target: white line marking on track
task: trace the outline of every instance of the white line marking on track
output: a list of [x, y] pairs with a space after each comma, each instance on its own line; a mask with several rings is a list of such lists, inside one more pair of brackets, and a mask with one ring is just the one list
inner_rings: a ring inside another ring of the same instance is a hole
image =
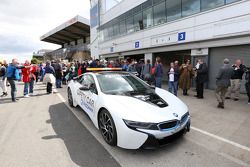
[[223, 153], [220, 153], [218, 154], [230, 160], [231, 161], [232, 161], [242, 166], [243, 167], [250, 167], [250, 165], [242, 161], [227, 154]]
[[[229, 144], [233, 146], [237, 147], [243, 150], [250, 152], [250, 148], [246, 146], [240, 144], [229, 140], [219, 136], [213, 134], [200, 129], [192, 126], [191, 129], [201, 133], [205, 135], [209, 136], [213, 138]], [[65, 103], [66, 101], [63, 96], [59, 93], [57, 93], [58, 97], [62, 100], [61, 101]], [[66, 106], [71, 110], [68, 106], [67, 104]]]
[[61, 101], [65, 103], [66, 101], [63, 96], [59, 93], [57, 93], [57, 95], [60, 99]]
[[201, 133], [205, 135], [209, 136], [216, 139], [229, 144], [239, 148], [247, 151], [250, 152], [250, 148], [235, 142], [229, 140], [219, 136], [213, 134], [200, 129], [192, 126], [191, 129]]

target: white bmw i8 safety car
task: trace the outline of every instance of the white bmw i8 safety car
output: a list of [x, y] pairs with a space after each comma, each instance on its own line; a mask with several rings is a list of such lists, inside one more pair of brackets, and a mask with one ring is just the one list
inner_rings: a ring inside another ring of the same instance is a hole
[[97, 72], [88, 72], [70, 81], [68, 85], [68, 101], [70, 106], [80, 106], [88, 115], [94, 124], [100, 131], [105, 141], [112, 146], [117, 146], [128, 149], [149, 148], [154, 148], [166, 144], [166, 139], [184, 133], [190, 129], [190, 116], [187, 106], [178, 98], [167, 91], [162, 89], [152, 87], [134, 75], [127, 72], [117, 71], [99, 71]]

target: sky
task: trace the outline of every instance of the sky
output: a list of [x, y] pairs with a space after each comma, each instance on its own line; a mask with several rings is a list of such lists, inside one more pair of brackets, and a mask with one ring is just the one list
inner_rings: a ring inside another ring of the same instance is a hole
[[89, 0], [71, 0], [73, 1], [65, 0], [0, 0], [0, 59], [4, 59], [8, 61], [16, 57], [21, 63], [27, 59], [31, 59], [33, 52], [36, 52], [41, 49], [55, 49], [60, 48], [60, 46], [40, 41], [40, 37], [56, 27], [69, 20], [77, 15], [79, 15], [89, 19], [89, 15], [90, 5]]

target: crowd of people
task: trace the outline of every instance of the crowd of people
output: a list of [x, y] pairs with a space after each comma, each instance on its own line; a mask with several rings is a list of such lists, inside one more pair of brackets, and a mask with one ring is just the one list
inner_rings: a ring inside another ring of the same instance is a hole
[[[7, 83], [9, 83], [11, 87], [11, 97], [13, 102], [17, 101], [16, 94], [16, 88], [15, 81], [23, 79], [24, 85], [23, 95], [26, 98], [33, 94], [33, 88], [35, 83], [40, 81], [46, 83], [47, 87], [47, 93], [50, 94], [53, 90], [53, 84], [57, 88], [62, 88], [62, 85], [65, 85], [76, 76], [86, 73], [88, 68], [120, 68], [124, 71], [134, 73], [139, 77], [150, 85], [154, 85], [160, 88], [162, 87], [163, 79], [164, 75], [167, 75], [168, 81], [168, 88], [170, 92], [177, 96], [178, 88], [182, 89], [182, 94], [185, 96], [189, 96], [188, 92], [192, 85], [192, 81], [195, 81], [197, 95], [194, 95], [199, 99], [204, 99], [204, 85], [208, 80], [208, 67], [203, 59], [198, 59], [196, 65], [192, 66], [190, 60], [186, 60], [182, 65], [178, 61], [170, 62], [167, 74], [165, 74], [163, 64], [160, 57], [157, 57], [153, 66], [149, 59], [145, 61], [143, 60], [137, 61], [133, 59], [109, 61], [96, 59], [97, 60], [74, 61], [69, 63], [59, 60], [47, 61], [46, 63], [32, 64], [27, 60], [24, 64], [19, 64], [16, 58], [8, 65], [6, 61], [0, 62], [0, 84], [3, 93], [1, 97], [7, 96]], [[245, 86], [249, 100], [248, 99], [248, 104], [250, 104], [250, 70], [244, 66], [240, 60], [236, 60], [235, 64], [231, 66], [229, 60], [225, 58], [224, 65], [219, 69], [219, 73], [216, 77], [216, 97], [218, 101], [218, 108], [224, 108], [225, 99], [232, 99], [238, 102], [240, 92], [241, 84], [243, 77], [244, 72], [245, 74], [246, 84]]]

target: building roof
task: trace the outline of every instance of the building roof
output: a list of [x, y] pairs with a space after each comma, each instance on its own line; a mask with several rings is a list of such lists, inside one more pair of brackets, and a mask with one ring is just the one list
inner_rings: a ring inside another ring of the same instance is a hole
[[73, 18], [59, 26], [42, 36], [40, 38], [41, 41], [62, 45], [65, 43], [67, 43], [90, 36], [90, 27], [89, 20], [78, 15], [77, 16]]

